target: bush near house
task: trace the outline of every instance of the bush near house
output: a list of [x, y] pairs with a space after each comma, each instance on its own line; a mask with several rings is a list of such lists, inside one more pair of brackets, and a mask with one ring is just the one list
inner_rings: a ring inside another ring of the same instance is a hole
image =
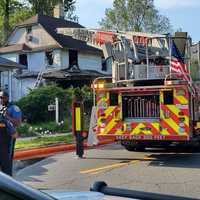
[[[28, 95], [19, 100], [16, 104], [21, 108], [23, 114], [23, 118], [27, 121], [18, 128], [18, 132], [23, 136], [32, 136], [37, 135], [37, 127], [38, 129], [42, 128], [43, 131], [39, 131], [41, 132], [48, 131], [53, 133], [58, 132], [67, 132], [71, 131], [71, 114], [72, 116], [71, 108], [72, 100], [75, 95], [79, 99], [84, 100], [84, 109], [85, 113], [84, 113], [86, 121], [84, 124], [84, 128], [88, 128], [89, 121], [92, 104], [92, 93], [90, 88], [86, 86], [79, 88], [75, 88], [71, 87], [67, 89], [62, 88], [54, 85], [51, 86], [46, 86], [40, 87], [31, 91]], [[48, 104], [55, 104], [55, 97], [58, 97], [59, 101], [60, 113], [61, 114], [60, 121], [64, 121], [62, 125], [58, 125], [54, 122], [55, 120], [55, 111], [48, 111]]]
[[[60, 107], [63, 107], [63, 110], [66, 114], [68, 106], [67, 106], [71, 101], [71, 95], [65, 90], [59, 87], [55, 86], [47, 86], [43, 87], [40, 87], [31, 91], [29, 94], [17, 102], [17, 104], [21, 109], [23, 113], [23, 118], [25, 118], [26, 119], [28, 123], [38, 123], [43, 122], [52, 121], [55, 116], [54, 112], [52, 112], [48, 111], [48, 105], [51, 104], [55, 104], [55, 98], [58, 97], [60, 105]], [[62, 105], [67, 105], [65, 106]]]
[[25, 122], [25, 123], [23, 122], [19, 128], [18, 126], [18, 132], [21, 138], [22, 137], [30, 137], [37, 136], [35, 137], [49, 136], [53, 135], [57, 133], [67, 133], [71, 131], [71, 125], [64, 121], [59, 122], [59, 124], [56, 124], [56, 122], [52, 121], [48, 122], [35, 124], [30, 124]]

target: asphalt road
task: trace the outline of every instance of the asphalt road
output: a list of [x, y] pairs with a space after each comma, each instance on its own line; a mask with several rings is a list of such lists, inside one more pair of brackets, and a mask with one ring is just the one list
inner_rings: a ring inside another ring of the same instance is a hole
[[59, 154], [45, 159], [21, 170], [16, 175], [16, 179], [26, 184], [35, 188], [46, 189], [64, 189], [70, 191], [88, 191], [91, 185], [96, 181], [105, 181], [110, 186], [138, 190], [142, 191], [195, 197], [200, 197], [200, 153], [187, 151], [184, 153], [178, 150], [147, 149], [146, 152], [129, 152], [125, 150], [119, 144], [114, 144], [110, 145], [102, 146], [100, 148], [89, 150], [85, 152], [86, 159], [78, 159], [73, 152], [71, 153]]

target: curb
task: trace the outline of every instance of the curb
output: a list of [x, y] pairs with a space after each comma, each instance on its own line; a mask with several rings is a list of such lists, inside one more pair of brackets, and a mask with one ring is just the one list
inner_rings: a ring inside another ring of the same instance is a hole
[[[74, 151], [76, 148], [76, 144], [60, 144], [62, 145], [58, 145], [49, 147], [43, 147], [30, 149], [22, 150], [16, 150], [14, 154], [14, 160], [23, 160], [37, 158], [41, 157], [45, 157], [56, 154], [57, 153], [63, 152], [67, 152]], [[113, 140], [103, 140], [102, 142], [101, 140], [97, 146], [90, 147], [86, 144], [84, 144], [85, 148], [87, 149], [91, 149], [101, 145], [109, 144], [113, 142]]]

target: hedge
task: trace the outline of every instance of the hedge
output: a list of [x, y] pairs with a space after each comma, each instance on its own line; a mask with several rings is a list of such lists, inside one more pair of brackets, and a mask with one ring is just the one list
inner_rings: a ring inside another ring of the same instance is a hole
[[55, 104], [55, 100], [56, 96], [59, 100], [59, 102], [60, 112], [62, 116], [61, 117], [62, 121], [64, 119], [65, 121], [65, 116], [71, 117], [71, 104], [73, 96], [77, 96], [77, 98], [82, 98], [80, 99], [86, 100], [86, 110], [87, 114], [89, 114], [92, 106], [92, 95], [91, 90], [89, 87], [85, 86], [82, 88], [75, 88], [71, 87], [67, 89], [64, 89], [60, 87], [53, 85], [51, 86], [45, 86], [37, 88], [38, 89], [31, 90], [29, 94], [21, 99], [16, 103], [21, 109], [23, 114], [23, 118], [27, 120], [27, 122], [33, 124], [37, 123], [53, 121], [55, 118], [55, 112], [52, 112], [48, 111], [48, 105], [51, 104]]

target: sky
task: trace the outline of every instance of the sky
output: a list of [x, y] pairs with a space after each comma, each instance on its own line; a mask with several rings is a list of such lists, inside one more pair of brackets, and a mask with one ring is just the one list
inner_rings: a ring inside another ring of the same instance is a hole
[[[181, 30], [188, 32], [194, 42], [200, 41], [200, 26], [198, 26], [198, 22], [200, 22], [200, 0], [154, 0], [156, 8], [160, 11], [160, 13], [168, 17], [175, 31], [181, 28], [183, 29]], [[89, 28], [98, 28], [98, 23], [105, 15], [105, 9], [107, 8], [111, 8], [112, 6], [113, 0], [76, 0], [77, 2], [76, 8], [76, 12], [79, 18], [79, 23]]]

